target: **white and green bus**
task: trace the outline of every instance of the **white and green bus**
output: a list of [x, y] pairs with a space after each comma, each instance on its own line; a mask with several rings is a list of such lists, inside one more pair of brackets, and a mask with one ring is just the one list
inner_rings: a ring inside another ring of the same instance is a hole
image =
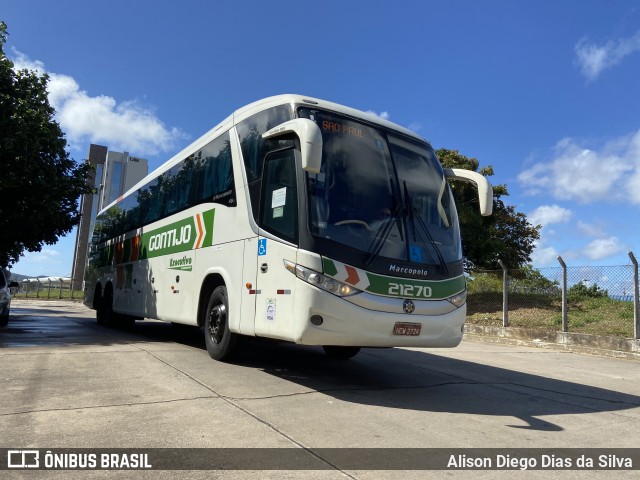
[[85, 304], [96, 310], [99, 325], [146, 318], [203, 327], [209, 356], [221, 360], [234, 353], [239, 337], [252, 336], [284, 340], [305, 345], [321, 345], [332, 358], [350, 358], [363, 347], [454, 347], [461, 341], [466, 311], [466, 288], [458, 218], [448, 179], [469, 181], [477, 184], [481, 214], [490, 215], [493, 202], [492, 185], [481, 175], [467, 170], [443, 169], [429, 143], [410, 131], [374, 115], [326, 101], [297, 95], [281, 95], [258, 101], [240, 109], [138, 183], [99, 214], [92, 238], [85, 285]]

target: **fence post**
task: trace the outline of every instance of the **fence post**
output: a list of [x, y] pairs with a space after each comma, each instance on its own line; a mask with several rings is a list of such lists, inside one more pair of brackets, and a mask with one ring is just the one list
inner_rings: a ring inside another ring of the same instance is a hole
[[633, 277], [634, 285], [634, 339], [640, 339], [640, 318], [639, 307], [640, 303], [639, 282], [639, 270], [638, 263], [633, 253], [629, 250], [628, 254], [634, 266], [634, 273]]
[[62, 299], [63, 280], [63, 278], [60, 278], [60, 284], [59, 295], [58, 299]]
[[508, 292], [509, 286], [508, 275], [508, 271], [504, 264], [502, 260], [498, 260], [498, 264], [499, 264], [503, 271], [503, 327], [509, 327], [508, 308]]
[[567, 287], [567, 267], [561, 256], [558, 256], [557, 259], [562, 267], [563, 272], [562, 279], [562, 332], [568, 332], [568, 323], [567, 304], [568, 300], [567, 298], [568, 294]]

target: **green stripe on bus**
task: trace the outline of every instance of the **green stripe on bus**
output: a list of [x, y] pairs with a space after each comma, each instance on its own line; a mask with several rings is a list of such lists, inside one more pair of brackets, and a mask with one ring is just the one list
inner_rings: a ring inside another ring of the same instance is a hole
[[405, 278], [384, 276], [367, 272], [367, 276], [369, 280], [370, 284], [365, 290], [371, 293], [406, 298], [435, 300], [446, 299], [465, 290], [466, 283], [463, 275], [454, 278], [443, 280], [421, 280]]
[[[463, 274], [454, 278], [442, 280], [423, 280], [383, 275], [360, 271], [367, 277], [367, 281], [361, 281], [352, 285], [373, 294], [393, 297], [429, 300], [440, 300], [448, 298], [465, 290], [466, 286], [466, 281]], [[347, 265], [323, 257], [323, 264], [324, 274], [337, 280], [343, 282], [347, 279], [345, 275], [349, 274], [346, 270]], [[354, 267], [349, 267], [354, 271]]]
[[205, 211], [202, 215], [206, 232], [203, 242], [202, 247], [210, 246], [213, 245], [213, 236], [215, 213], [215, 209], [210, 209], [212, 210]]
[[323, 258], [323, 265], [324, 273], [329, 276], [335, 276], [338, 272], [338, 271], [333, 261], [329, 259], [325, 258]]

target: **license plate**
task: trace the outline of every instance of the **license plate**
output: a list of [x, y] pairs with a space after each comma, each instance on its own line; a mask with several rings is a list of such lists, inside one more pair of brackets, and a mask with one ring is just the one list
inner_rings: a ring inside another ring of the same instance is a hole
[[418, 323], [398, 322], [394, 324], [393, 335], [408, 336], [419, 336], [421, 331], [422, 324]]

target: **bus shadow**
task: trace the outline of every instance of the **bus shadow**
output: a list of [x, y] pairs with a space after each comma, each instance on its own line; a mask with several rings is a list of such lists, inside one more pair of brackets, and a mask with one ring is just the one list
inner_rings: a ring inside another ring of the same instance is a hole
[[[580, 414], [628, 411], [625, 415], [633, 419], [639, 418], [640, 396], [490, 365], [453, 358], [421, 350], [395, 349], [364, 349], [350, 361], [338, 361], [328, 358], [320, 347], [305, 347], [287, 343], [244, 338], [240, 354], [230, 365], [235, 368], [265, 372], [280, 381], [302, 387], [303, 394], [316, 392], [349, 403], [395, 409], [502, 417], [515, 419], [508, 426], [513, 428], [555, 432], [564, 430], [561, 420], [551, 423], [543, 418]], [[132, 329], [121, 329], [97, 326], [91, 313], [68, 318], [45, 315], [32, 316], [31, 312], [15, 310], [7, 326], [0, 330], [0, 346], [77, 345], [108, 345], [133, 342], [174, 342], [201, 350], [206, 355], [203, 332], [200, 328], [173, 325], [156, 321], [138, 321]], [[246, 401], [273, 397], [273, 392], [265, 393], [258, 384]], [[219, 387], [227, 392], [233, 392], [233, 384]], [[289, 387], [284, 387], [283, 396], [292, 396]], [[301, 389], [295, 387], [293, 395], [299, 394]]]
[[150, 320], [136, 322], [134, 326], [125, 327], [117, 326], [101, 326], [97, 324], [94, 311], [60, 307], [50, 308], [32, 307], [23, 302], [19, 305], [13, 306], [7, 326], [0, 328], [0, 347], [68, 346], [96, 345], [105, 346], [135, 342], [175, 342], [201, 349], [205, 349], [204, 338], [201, 330], [197, 328]]
[[[301, 346], [283, 342], [254, 338], [242, 338], [240, 353], [230, 363], [236, 367], [259, 370], [279, 379], [334, 398], [344, 402], [396, 409], [503, 417], [515, 419], [508, 427], [553, 432], [565, 430], [560, 424], [549, 422], [541, 417], [623, 411], [640, 408], [640, 396], [449, 357], [423, 351], [393, 348], [385, 349], [364, 349], [353, 359], [346, 361], [331, 360], [320, 347]], [[202, 329], [153, 321], [137, 322], [134, 330], [120, 333], [138, 341], [153, 342], [176, 342], [206, 351]], [[254, 399], [263, 398], [260, 391], [256, 390]]]
[[295, 346], [286, 344], [274, 345], [247, 342], [242, 357], [235, 365], [259, 369], [273, 376], [345, 402], [397, 409], [449, 413], [511, 417], [519, 420], [507, 426], [514, 428], [553, 432], [565, 430], [560, 424], [550, 422], [540, 417], [630, 410], [640, 408], [640, 396], [620, 392], [438, 355], [421, 351], [398, 349], [365, 349], [356, 357], [348, 361], [333, 361], [327, 358], [320, 348]]

